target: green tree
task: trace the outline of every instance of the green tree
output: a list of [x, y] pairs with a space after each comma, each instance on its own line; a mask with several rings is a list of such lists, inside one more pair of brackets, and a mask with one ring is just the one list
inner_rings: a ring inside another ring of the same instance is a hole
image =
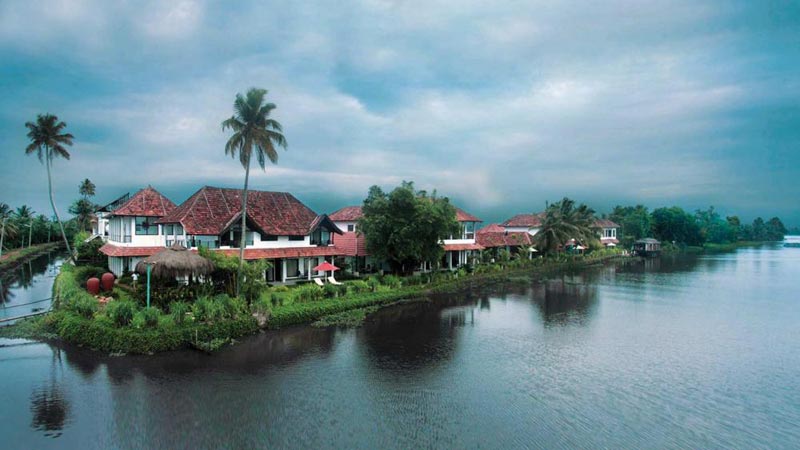
[[2, 255], [5, 238], [7, 236], [11, 237], [15, 236], [17, 230], [13, 218], [13, 210], [8, 204], [0, 202], [0, 257]]
[[265, 171], [267, 158], [275, 165], [278, 160], [277, 146], [287, 148], [287, 142], [282, 133], [282, 127], [280, 123], [270, 118], [270, 113], [276, 108], [276, 104], [264, 102], [268, 90], [255, 88], [251, 88], [244, 96], [237, 94], [234, 103], [234, 115], [221, 123], [223, 131], [229, 129], [234, 132], [227, 142], [225, 148], [225, 153], [234, 157], [238, 154], [241, 163], [245, 170], [245, 178], [242, 193], [241, 224], [241, 233], [239, 259], [239, 269], [236, 295], [239, 296], [243, 277], [244, 251], [246, 243], [246, 225], [247, 199], [250, 165], [254, 149], [257, 161], [260, 167]]
[[612, 212], [609, 216], [609, 219], [620, 225], [620, 240], [624, 247], [630, 247], [635, 240], [650, 236], [651, 222], [651, 217], [647, 207], [640, 204], [635, 206], [615, 206]]
[[92, 183], [88, 178], [80, 183], [79, 190], [80, 195], [86, 200], [95, 195], [95, 191], [96, 187], [94, 183]]
[[368, 251], [375, 257], [387, 261], [394, 272], [409, 273], [422, 262], [440, 262], [444, 252], [440, 242], [445, 238], [459, 232], [460, 227], [456, 219], [456, 210], [447, 198], [439, 198], [435, 192], [429, 196], [425, 191], [416, 191], [412, 182], [404, 182], [387, 194], [379, 186], [372, 186], [362, 208], [363, 215], [358, 224], [358, 228], [365, 237]]
[[752, 224], [751, 239], [757, 241], [763, 241], [767, 240], [767, 230], [766, 225], [762, 217], [758, 217], [754, 219]]
[[28, 235], [28, 246], [30, 246], [30, 237], [32, 233], [33, 219], [34, 212], [28, 205], [22, 205], [15, 210], [15, 218], [16, 226], [21, 232], [19, 233], [21, 238], [20, 244], [20, 248], [25, 248], [25, 236]]
[[731, 235], [731, 239], [734, 241], [743, 240], [743, 234], [741, 219], [737, 216], [727, 216], [726, 221], [730, 230]]
[[778, 217], [773, 217], [766, 223], [765, 228], [766, 229], [765, 233], [767, 240], [774, 241], [779, 241], [783, 240], [788, 231], [782, 222]]
[[689, 245], [702, 245], [703, 241], [700, 229], [694, 216], [688, 213], [679, 207], [674, 206], [669, 208], [664, 207], [654, 210], [652, 214], [652, 233], [658, 239], [663, 241], [674, 242]]
[[546, 209], [540, 230], [534, 237], [538, 249], [546, 253], [551, 253], [556, 251], [568, 241], [574, 239], [579, 242], [588, 243], [598, 238], [594, 224], [594, 210], [584, 204], [576, 205], [575, 201], [565, 197], [561, 200], [550, 205]]
[[734, 240], [735, 233], [731, 228], [728, 221], [722, 219], [713, 206], [711, 206], [706, 210], [696, 210], [695, 217], [699, 227], [701, 236], [704, 242], [719, 243], [726, 243]]
[[91, 220], [97, 207], [89, 199], [82, 198], [75, 201], [69, 208], [69, 212], [74, 215], [79, 229], [81, 231], [91, 230]]
[[63, 132], [66, 127], [66, 123], [58, 119], [55, 115], [49, 114], [37, 115], [36, 123], [29, 122], [25, 124], [29, 131], [26, 136], [30, 139], [30, 143], [26, 148], [26, 154], [36, 153], [40, 161], [46, 165], [48, 178], [48, 187], [50, 203], [57, 220], [69, 257], [74, 263], [74, 257], [55, 203], [52, 185], [51, 167], [54, 158], [59, 157], [69, 160], [71, 155], [64, 146], [72, 146], [74, 136]]

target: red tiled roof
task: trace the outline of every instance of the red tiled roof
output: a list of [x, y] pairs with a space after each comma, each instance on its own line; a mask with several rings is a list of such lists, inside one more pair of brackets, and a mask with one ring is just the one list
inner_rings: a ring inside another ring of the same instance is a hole
[[356, 221], [360, 219], [363, 215], [361, 206], [348, 206], [340, 209], [335, 212], [330, 214], [329, 217], [331, 220], [340, 222], [345, 221]]
[[[244, 256], [246, 260], [283, 258], [313, 257], [318, 256], [336, 256], [341, 255], [340, 251], [334, 246], [328, 246], [326, 247], [304, 247], [282, 248], [245, 249]], [[239, 256], [239, 249], [226, 249], [224, 250], [215, 250], [228, 255]]]
[[466, 212], [460, 208], [456, 207], [456, 217], [457, 221], [462, 222], [482, 222], [482, 220], [477, 217]]
[[485, 248], [478, 244], [445, 244], [442, 248], [446, 251], [450, 251], [471, 250], [482, 250]]
[[337, 254], [348, 256], [368, 256], [365, 237], [359, 233], [351, 232], [346, 232], [339, 236], [334, 236], [334, 246], [340, 252]]
[[610, 220], [606, 219], [596, 219], [594, 225], [599, 228], [619, 228], [620, 226], [614, 222]]
[[176, 208], [175, 204], [152, 187], [148, 186], [135, 194], [128, 200], [112, 212], [113, 215], [122, 216], [144, 216], [159, 217], [167, 215]]
[[107, 256], [116, 257], [145, 256], [150, 256], [162, 251], [166, 247], [140, 247], [118, 246], [107, 243], [98, 250]]
[[[240, 218], [241, 202], [241, 189], [235, 189], [204, 186], [173, 211], [158, 221], [158, 223], [180, 223], [189, 235], [218, 235], [231, 225], [236, 220]], [[259, 231], [273, 235], [306, 235], [313, 231], [313, 226], [320, 221], [317, 214], [289, 193], [251, 190], [248, 194], [248, 205], [247, 214]]]
[[505, 227], [537, 227], [541, 226], [542, 220], [545, 213], [539, 213], [537, 214], [518, 214], [502, 223], [501, 225]]
[[522, 231], [512, 232], [507, 232], [500, 226], [496, 224], [492, 224], [477, 231], [476, 238], [477, 243], [486, 248], [497, 247], [528, 245], [532, 244], [530, 233]]
[[606, 245], [610, 243], [617, 244], [619, 244], [619, 241], [615, 238], [607, 238], [603, 237], [605, 238], [601, 238], [601, 243], [604, 245]]

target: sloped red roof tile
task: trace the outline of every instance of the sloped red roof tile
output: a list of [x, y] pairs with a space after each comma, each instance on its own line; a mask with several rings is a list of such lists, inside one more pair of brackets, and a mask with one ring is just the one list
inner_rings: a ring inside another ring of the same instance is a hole
[[351, 232], [346, 232], [339, 236], [334, 237], [334, 245], [340, 255], [351, 256], [368, 256], [365, 237], [359, 233]]
[[[173, 211], [158, 221], [158, 223], [180, 223], [189, 235], [216, 235], [221, 233], [235, 221], [240, 219], [241, 203], [241, 189], [235, 189], [204, 186]], [[248, 193], [248, 202], [247, 215], [254, 225], [266, 234], [277, 235], [306, 235], [313, 231], [312, 227], [321, 221], [317, 214], [289, 193], [251, 190]]]
[[166, 247], [140, 247], [118, 246], [107, 243], [98, 250], [107, 256], [116, 257], [145, 256], [150, 256], [162, 251]]
[[606, 219], [596, 219], [594, 225], [599, 228], [619, 228], [620, 226], [614, 222], [610, 220]]
[[140, 190], [120, 206], [112, 212], [113, 215], [122, 216], [140, 216], [161, 217], [167, 215], [176, 208], [175, 204], [152, 187], [148, 187]]
[[446, 251], [450, 251], [471, 250], [482, 250], [485, 248], [478, 244], [445, 244], [442, 248]]
[[329, 217], [331, 220], [340, 222], [345, 221], [356, 221], [360, 219], [363, 215], [361, 206], [348, 206], [340, 209], [335, 212], [330, 214]]
[[[247, 249], [245, 248], [244, 257], [247, 260], [285, 258], [314, 257], [317, 256], [336, 256], [341, 255], [338, 249], [333, 246], [325, 247], [305, 247], [283, 248]], [[240, 249], [225, 249], [223, 250], [213, 250], [229, 255], [238, 256]]]
[[456, 217], [457, 221], [462, 222], [483, 222], [480, 218], [466, 212], [460, 208], [456, 207]]
[[510, 232], [505, 231], [504, 228], [496, 224], [492, 224], [480, 230], [476, 233], [476, 242], [485, 248], [527, 245], [532, 245], [531, 237], [529, 233], [524, 231]]
[[545, 213], [540, 213], [536, 214], [520, 214], [516, 215], [502, 223], [501, 226], [506, 227], [536, 227], [541, 226], [542, 220]]

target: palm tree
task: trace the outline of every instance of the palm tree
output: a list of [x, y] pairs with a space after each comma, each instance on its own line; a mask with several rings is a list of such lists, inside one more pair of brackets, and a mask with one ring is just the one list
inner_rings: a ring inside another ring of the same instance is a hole
[[86, 198], [77, 200], [69, 207], [69, 212], [74, 215], [80, 231], [85, 231], [90, 229], [91, 221], [95, 211], [95, 205]]
[[74, 138], [70, 133], [62, 133], [67, 124], [50, 113], [42, 115], [37, 115], [36, 123], [26, 122], [25, 126], [29, 129], [27, 135], [31, 142], [26, 148], [26, 154], [36, 153], [40, 161], [46, 165], [48, 178], [48, 187], [50, 203], [57, 220], [69, 257], [74, 263], [74, 257], [64, 230], [64, 227], [55, 204], [52, 186], [51, 165], [55, 157], [60, 157], [69, 160], [71, 156], [64, 146], [71, 146]]
[[[18, 207], [15, 213], [15, 219], [18, 227], [21, 231], [25, 227], [29, 227], [29, 242], [28, 246], [30, 246], [30, 242], [32, 233], [32, 223], [34, 211], [26, 205], [21, 205], [23, 206]], [[20, 247], [24, 249], [24, 233], [23, 231]]]
[[226, 143], [225, 152], [233, 157], [238, 153], [240, 161], [245, 170], [245, 178], [242, 195], [241, 231], [239, 261], [239, 266], [236, 290], [238, 298], [242, 281], [242, 273], [246, 240], [246, 220], [247, 196], [251, 158], [254, 148], [259, 166], [264, 170], [268, 158], [273, 164], [277, 164], [278, 156], [276, 145], [286, 149], [287, 143], [282, 133], [282, 126], [276, 121], [269, 118], [271, 111], [275, 109], [276, 105], [272, 103], [265, 103], [266, 89], [251, 88], [244, 97], [238, 92], [234, 104], [235, 115], [222, 122], [222, 130], [232, 129], [233, 134]]
[[83, 196], [84, 200], [88, 200], [88, 198], [94, 196], [96, 187], [94, 183], [92, 183], [88, 178], [81, 182], [79, 189], [79, 193]]
[[13, 210], [8, 204], [0, 202], [0, 220], [2, 223], [0, 230], [0, 257], [2, 256], [4, 240], [6, 235], [13, 236], [15, 235], [17, 230], [15, 225], [13, 221], [9, 221], [13, 215]]
[[566, 197], [560, 201], [549, 205], [545, 212], [540, 231], [535, 236], [537, 246], [541, 251], [551, 252], [557, 249], [571, 239], [575, 239], [580, 242], [586, 242], [596, 238], [594, 226], [594, 210], [583, 204], [577, 206], [573, 200]]

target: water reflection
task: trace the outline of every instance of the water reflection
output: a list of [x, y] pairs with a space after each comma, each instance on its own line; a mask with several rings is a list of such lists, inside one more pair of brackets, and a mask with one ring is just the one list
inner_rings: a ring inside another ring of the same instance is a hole
[[53, 352], [50, 377], [48, 381], [34, 389], [30, 397], [32, 418], [30, 427], [41, 432], [46, 436], [54, 438], [60, 437], [69, 419], [70, 405], [60, 383], [61, 365], [61, 352], [58, 348], [52, 347]]
[[531, 289], [531, 298], [538, 309], [541, 319], [545, 325], [584, 324], [591, 318], [598, 299], [597, 287], [585, 278], [596, 278], [584, 274], [563, 277], [534, 283]]

